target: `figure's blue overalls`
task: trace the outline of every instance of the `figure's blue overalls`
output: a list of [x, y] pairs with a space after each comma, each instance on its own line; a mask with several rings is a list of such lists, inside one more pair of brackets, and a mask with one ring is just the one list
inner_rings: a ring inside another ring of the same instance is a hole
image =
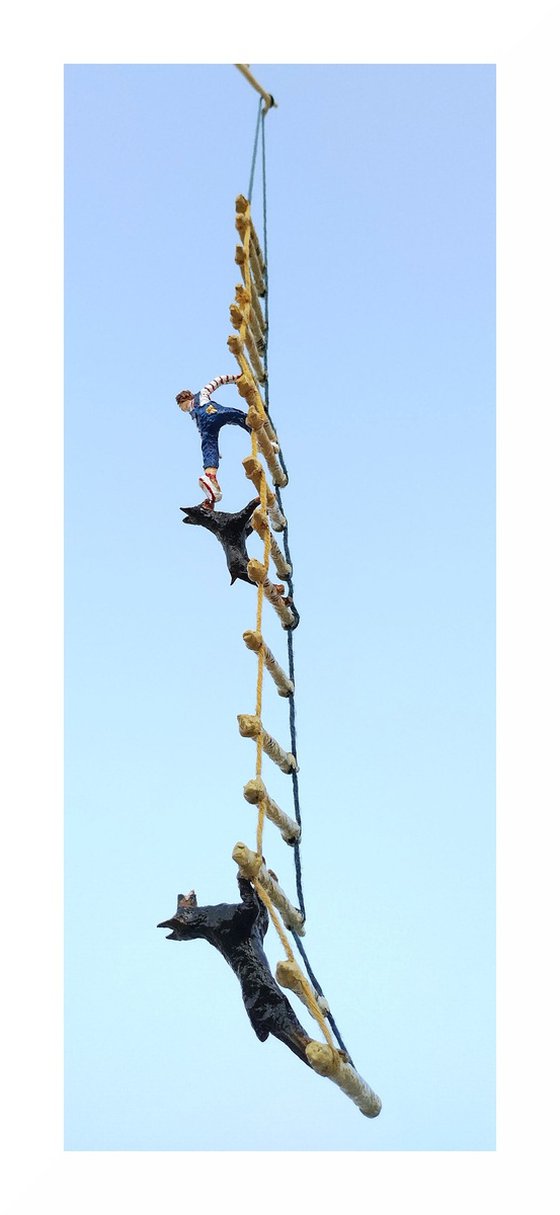
[[196, 393], [194, 399], [194, 404], [190, 414], [196, 423], [201, 439], [203, 468], [218, 468], [220, 457], [218, 442], [219, 432], [224, 425], [230, 424], [240, 426], [249, 433], [251, 432], [246, 420], [246, 414], [241, 410], [236, 408], [223, 406], [212, 400], [200, 405], [200, 393]]

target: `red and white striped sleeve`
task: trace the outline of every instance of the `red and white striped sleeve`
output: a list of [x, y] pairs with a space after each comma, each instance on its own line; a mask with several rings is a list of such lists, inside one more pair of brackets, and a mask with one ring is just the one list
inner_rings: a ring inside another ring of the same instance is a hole
[[206, 404], [210, 399], [212, 394], [219, 387], [226, 384], [235, 383], [240, 378], [240, 374], [228, 374], [223, 376], [218, 376], [202, 388], [200, 392], [200, 404]]

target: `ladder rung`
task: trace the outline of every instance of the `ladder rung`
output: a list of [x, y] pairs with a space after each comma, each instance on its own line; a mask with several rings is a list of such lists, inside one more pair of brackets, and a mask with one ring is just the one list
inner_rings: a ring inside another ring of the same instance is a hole
[[258, 390], [253, 378], [243, 373], [237, 381], [237, 387], [239, 392], [247, 401], [249, 407], [258, 408], [260, 399]]
[[237, 337], [233, 335], [227, 340], [241, 368], [242, 373], [237, 382], [237, 387], [240, 394], [247, 400], [249, 411], [256, 410], [262, 421], [257, 423], [257, 426], [265, 423], [270, 440], [277, 441], [276, 435], [266, 412], [265, 406], [260, 393], [254, 373], [243, 349], [244, 331]]
[[341, 1053], [327, 1044], [312, 1041], [306, 1048], [306, 1054], [310, 1064], [316, 1072], [329, 1078], [343, 1090], [354, 1102], [365, 1116], [374, 1117], [378, 1115], [381, 1109], [381, 1100], [377, 1095], [356, 1071], [352, 1065], [344, 1060]]
[[[252, 429], [256, 431], [264, 430], [268, 438], [272, 444], [278, 444], [278, 438], [273, 426], [267, 413], [259, 391], [255, 383], [252, 391], [247, 392], [247, 396], [249, 407], [247, 420]], [[238, 381], [238, 387], [242, 395], [245, 393], [245, 386], [242, 380], [241, 385]]]
[[251, 330], [250, 326], [246, 326], [244, 337], [245, 343], [257, 380], [261, 383], [266, 382], [266, 373]]
[[[236, 333], [229, 336], [227, 340], [227, 344], [232, 354], [236, 357], [239, 362], [244, 354], [245, 343], [247, 339], [247, 333], [243, 338], [240, 333]], [[257, 374], [260, 381], [263, 382], [267, 379], [264, 371], [264, 367], [257, 356], [260, 370]], [[250, 350], [249, 352], [251, 359], [254, 363]], [[253, 352], [255, 352], [254, 342], [253, 344]]]
[[263, 564], [256, 559], [252, 558], [248, 561], [247, 570], [250, 580], [263, 586], [264, 595], [276, 611], [285, 629], [293, 628], [296, 619], [290, 607], [285, 603], [283, 598], [270, 581]]
[[[267, 503], [267, 507], [273, 529], [276, 531], [282, 531], [286, 526], [286, 520], [279, 508], [275, 494], [265, 480]], [[242, 464], [244, 468], [247, 478], [251, 480], [257, 491], [260, 495], [261, 485], [261, 478], [264, 474], [264, 470], [259, 461], [251, 455], [242, 459]]]
[[285, 959], [276, 964], [276, 979], [280, 985], [287, 988], [296, 994], [314, 1016], [315, 1014], [315, 1003], [323, 1015], [330, 1011], [327, 1001], [314, 990], [298, 965], [295, 960]]
[[244, 790], [244, 797], [251, 805], [264, 804], [265, 816], [278, 827], [285, 842], [293, 847], [300, 836], [301, 830], [297, 822], [284, 812], [269, 795], [261, 777], [255, 777], [246, 783]]
[[279, 461], [276, 451], [267, 434], [264, 426], [256, 431], [257, 443], [261, 452], [266, 460], [274, 485], [284, 488], [288, 483], [288, 478]]
[[305, 935], [305, 929], [302, 914], [290, 901], [280, 886], [275, 875], [268, 870], [262, 858], [242, 843], [237, 843], [233, 849], [232, 856], [244, 877], [258, 881], [274, 905], [278, 909], [286, 927], [301, 936]]
[[286, 578], [290, 576], [292, 572], [292, 566], [286, 561], [282, 552], [274, 538], [270, 533], [270, 529], [268, 524], [268, 520], [260, 506], [254, 512], [251, 518], [251, 525], [264, 542], [267, 532], [270, 536], [270, 552], [278, 575], [282, 578]]
[[[230, 304], [230, 318], [235, 329], [239, 331], [241, 329], [242, 325], [247, 323], [247, 318], [244, 312], [235, 304]], [[239, 381], [238, 383], [238, 389], [239, 387]]]
[[283, 531], [286, 527], [286, 520], [280, 511], [276, 497], [270, 490], [267, 499], [267, 508], [272, 528], [277, 532]]
[[[247, 346], [251, 360], [255, 364], [256, 359], [256, 371], [259, 379], [266, 379], [265, 375], [261, 373], [260, 356], [265, 352], [265, 339], [254, 311], [249, 304], [237, 300], [237, 303], [230, 304], [230, 314], [232, 326], [240, 332]], [[245, 295], [250, 294], [245, 291]]]
[[263, 749], [270, 759], [278, 765], [281, 770], [287, 774], [299, 771], [296, 759], [292, 753], [285, 752], [278, 742], [264, 730], [260, 718], [255, 715], [240, 714], [238, 718], [239, 728], [241, 735], [256, 740], [261, 736]]
[[254, 288], [252, 282], [249, 289], [242, 284], [237, 284], [235, 288], [235, 295], [238, 306], [243, 309], [250, 307], [252, 320], [257, 326], [260, 333], [256, 335], [258, 341], [259, 336], [263, 337], [266, 330], [266, 323], [264, 319], [259, 299]]
[[262, 299], [266, 294], [266, 290], [265, 273], [261, 266], [253, 241], [251, 240], [249, 244], [249, 264], [251, 272], [251, 276], [256, 292]]
[[262, 274], [264, 274], [266, 269], [266, 265], [255, 228], [249, 211], [245, 209], [245, 212], [236, 214], [235, 225], [240, 235], [244, 240], [248, 227], [250, 235], [250, 240], [253, 246], [255, 257], [257, 258]]
[[242, 269], [249, 283], [249, 290], [252, 282], [258, 296], [263, 297], [266, 293], [266, 288], [264, 280], [252, 242], [251, 242], [247, 251], [243, 245], [236, 246], [235, 255], [235, 261]]
[[[260, 353], [264, 352], [265, 344], [264, 327], [261, 323], [261, 317], [260, 308], [258, 314], [252, 303], [251, 293], [244, 289], [240, 289], [243, 293], [236, 291], [236, 302], [230, 306], [230, 314], [233, 320], [235, 315], [234, 326], [240, 329], [239, 319], [247, 325], [257, 348]], [[259, 298], [255, 295], [255, 299]]]
[[276, 686], [280, 696], [287, 698], [294, 692], [294, 685], [292, 681], [285, 673], [264, 641], [261, 634], [254, 630], [246, 630], [243, 634], [243, 639], [248, 649], [256, 653], [262, 650], [264, 663]]

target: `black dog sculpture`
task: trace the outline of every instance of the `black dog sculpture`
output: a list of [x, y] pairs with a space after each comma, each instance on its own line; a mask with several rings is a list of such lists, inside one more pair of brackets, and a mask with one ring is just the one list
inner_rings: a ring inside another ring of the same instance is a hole
[[191, 507], [181, 508], [185, 516], [183, 523], [201, 525], [214, 534], [224, 549], [228, 569], [231, 576], [231, 585], [239, 578], [253, 585], [247, 573], [247, 565], [249, 558], [246, 547], [246, 540], [253, 530], [249, 521], [254, 511], [259, 506], [260, 498], [254, 498], [241, 510], [235, 513], [208, 510], [201, 505]]
[[159, 924], [159, 928], [171, 928], [168, 940], [188, 940], [202, 938], [217, 948], [236, 974], [241, 986], [244, 1004], [252, 1026], [260, 1041], [265, 1041], [270, 1033], [285, 1044], [309, 1067], [304, 1047], [312, 1040], [299, 1022], [285, 995], [272, 975], [263, 947], [263, 940], [268, 927], [268, 913], [249, 881], [238, 875], [238, 882], [242, 903], [198, 906], [194, 890], [187, 896], [179, 895], [176, 914], [170, 919]]

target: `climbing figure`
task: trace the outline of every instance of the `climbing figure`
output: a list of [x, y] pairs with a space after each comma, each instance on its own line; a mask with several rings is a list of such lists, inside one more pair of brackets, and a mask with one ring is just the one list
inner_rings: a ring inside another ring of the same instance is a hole
[[167, 939], [180, 940], [204, 939], [217, 948], [233, 970], [241, 985], [244, 1004], [252, 1026], [260, 1041], [265, 1041], [270, 1033], [283, 1042], [305, 1063], [309, 1065], [305, 1050], [311, 1039], [298, 1020], [287, 998], [272, 975], [263, 947], [263, 940], [268, 927], [268, 913], [249, 881], [238, 874], [241, 903], [198, 906], [195, 892], [178, 896], [176, 913], [172, 918], [159, 924], [158, 927], [171, 929]]
[[189, 412], [197, 426], [201, 440], [203, 467], [203, 474], [199, 479], [199, 484], [205, 495], [205, 500], [202, 504], [204, 509], [212, 511], [216, 503], [222, 499], [222, 493], [217, 478], [220, 455], [218, 443], [219, 432], [224, 425], [236, 425], [251, 433], [244, 411], [233, 407], [225, 407], [212, 400], [211, 393], [222, 385], [236, 383], [241, 375], [228, 374], [223, 376], [216, 377], [195, 394], [190, 390], [183, 390], [177, 394], [176, 401], [183, 412]]

